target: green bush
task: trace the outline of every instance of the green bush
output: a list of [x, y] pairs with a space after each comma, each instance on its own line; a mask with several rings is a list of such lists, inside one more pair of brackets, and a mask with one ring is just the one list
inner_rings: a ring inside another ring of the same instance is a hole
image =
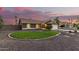
[[3, 24], [0, 24], [0, 30], [3, 26]]
[[77, 26], [77, 29], [79, 29], [79, 26]]
[[51, 30], [52, 26], [53, 25], [50, 25], [46, 26], [46, 29]]

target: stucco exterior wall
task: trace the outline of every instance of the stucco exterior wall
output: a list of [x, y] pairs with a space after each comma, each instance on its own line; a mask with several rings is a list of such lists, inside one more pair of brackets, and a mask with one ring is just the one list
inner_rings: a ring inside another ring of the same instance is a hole
[[[31, 24], [27, 24], [25, 28], [22, 27], [23, 30], [28, 29], [40, 29], [38, 28], [42, 29], [46, 29], [45, 28], [41, 28], [38, 23], [37, 25], [36, 23], [36, 27], [35, 28], [31, 28]], [[54, 30], [58, 29], [58, 25], [56, 25], [52, 24], [52, 29], [50, 30]], [[47, 24], [44, 25], [47, 26]]]
[[50, 30], [57, 30], [58, 29], [58, 25], [52, 25], [52, 29]]
[[27, 28], [22, 28], [23, 30], [28, 29], [36, 29], [40, 28], [39, 23], [38, 25], [37, 23], [35, 28], [31, 28], [31, 24], [27, 24], [26, 27]]

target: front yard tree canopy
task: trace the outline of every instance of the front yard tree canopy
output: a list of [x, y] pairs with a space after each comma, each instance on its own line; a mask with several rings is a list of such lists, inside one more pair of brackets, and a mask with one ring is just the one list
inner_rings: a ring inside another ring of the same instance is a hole
[[2, 28], [3, 24], [3, 18], [4, 17], [0, 16], [0, 28]]

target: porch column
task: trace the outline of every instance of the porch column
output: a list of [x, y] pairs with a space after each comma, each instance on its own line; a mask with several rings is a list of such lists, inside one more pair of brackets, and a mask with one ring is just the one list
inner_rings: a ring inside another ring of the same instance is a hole
[[39, 24], [36, 24], [36, 28], [38, 29], [39, 28]]
[[27, 24], [27, 28], [29, 29], [30, 28], [30, 24]]
[[47, 27], [47, 24], [45, 24], [45, 27]]

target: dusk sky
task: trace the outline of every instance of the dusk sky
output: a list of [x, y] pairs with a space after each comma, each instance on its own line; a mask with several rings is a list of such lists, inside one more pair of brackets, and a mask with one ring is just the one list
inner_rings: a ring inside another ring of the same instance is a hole
[[36, 8], [32, 8], [35, 10], [39, 10], [40, 11], [53, 13], [66, 15], [79, 15], [79, 7], [43, 7], [45, 8], [41, 7], [40, 8], [38, 7]]
[[11, 11], [16, 11], [17, 9], [21, 11], [28, 10], [33, 10], [37, 11], [48, 12], [60, 14], [69, 15], [70, 15], [74, 14], [72, 15], [77, 14], [79, 13], [79, 7], [15, 7], [17, 8], [13, 7], [0, 7], [0, 11], [5, 10], [3, 9]]
[[[79, 15], [79, 7], [28, 7], [24, 8], [23, 6], [23, 8], [19, 7], [17, 8], [16, 6], [16, 9], [23, 11], [24, 10], [32, 10], [45, 12], [52, 13], [60, 14], [65, 15]], [[4, 8], [5, 10], [16, 11], [15, 8], [12, 7], [8, 7]]]
[[17, 15], [19, 17], [30, 18], [38, 20], [44, 20], [50, 18], [48, 17], [58, 16], [71, 15], [79, 15], [79, 7], [0, 7], [0, 15], [2, 15], [3, 16], [5, 21], [7, 24], [10, 23], [12, 24], [13, 21], [15, 24], [14, 20], [14, 16]]

